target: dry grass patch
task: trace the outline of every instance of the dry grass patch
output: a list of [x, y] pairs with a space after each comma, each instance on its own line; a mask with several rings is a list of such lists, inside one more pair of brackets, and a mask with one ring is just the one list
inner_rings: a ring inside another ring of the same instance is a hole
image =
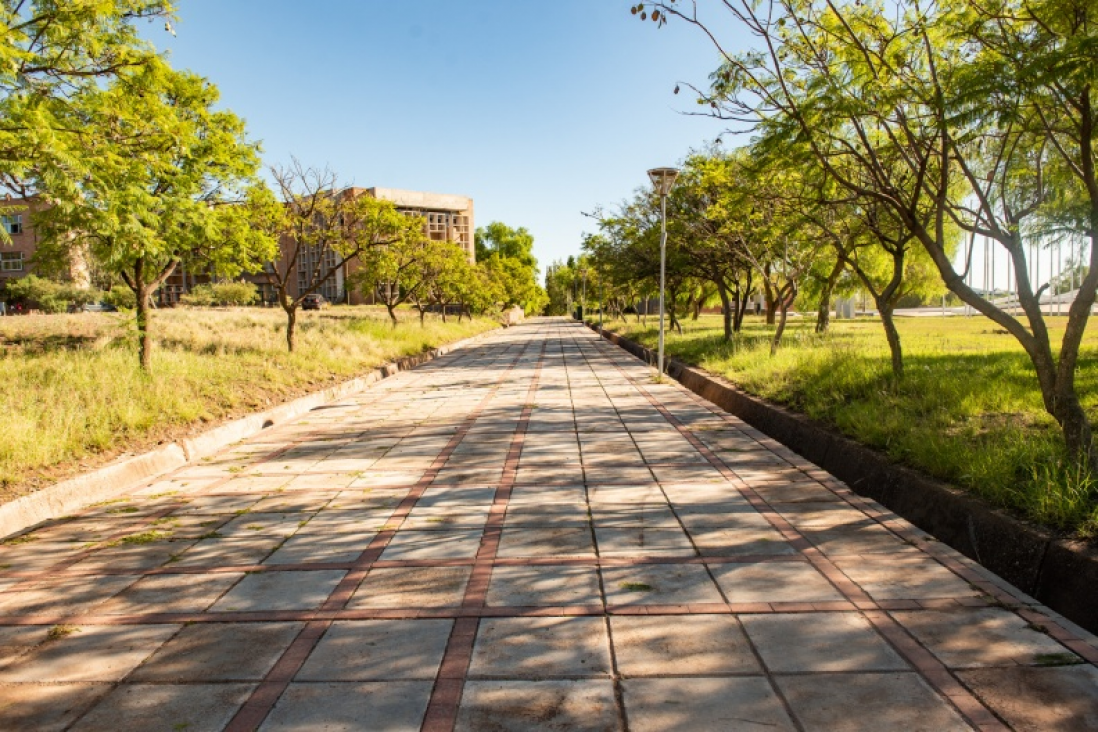
[[421, 352], [489, 330], [497, 324], [490, 319], [445, 323], [430, 317], [423, 328], [411, 317], [392, 329], [383, 310], [366, 307], [343, 307], [299, 314], [297, 352], [286, 353], [283, 311], [253, 308], [230, 310], [179, 309], [154, 312], [152, 329], [156, 342], [151, 375], [138, 369], [133, 317], [122, 314], [94, 313], [0, 318], [0, 357], [6, 378], [0, 384], [0, 408], [6, 416], [0, 424], [0, 501], [9, 500], [50, 483], [105, 463], [124, 452], [136, 452], [366, 372], [388, 361]]

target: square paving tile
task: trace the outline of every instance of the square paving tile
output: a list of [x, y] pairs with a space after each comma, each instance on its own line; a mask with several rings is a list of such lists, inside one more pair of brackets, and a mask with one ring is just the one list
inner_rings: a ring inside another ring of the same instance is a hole
[[483, 532], [478, 530], [455, 530], [417, 531], [401, 530], [395, 534], [381, 556], [382, 560], [443, 559], [470, 559], [475, 557], [480, 547]]
[[218, 573], [201, 575], [182, 574], [170, 575], [156, 575], [144, 577], [111, 599], [96, 608], [96, 613], [109, 614], [129, 614], [159, 612], [200, 612], [206, 609], [219, 597], [243, 577], [242, 573]]
[[180, 629], [178, 625], [150, 625], [146, 626], [85, 626], [72, 629], [69, 634], [43, 643], [21, 657], [9, 667], [0, 671], [0, 682], [44, 682], [119, 681]]
[[261, 681], [283, 652], [300, 632], [305, 624], [294, 622], [267, 622], [263, 623], [203, 623], [186, 626], [178, 634], [165, 644], [131, 675], [131, 680], [147, 682], [251, 681]]
[[194, 540], [157, 540], [151, 543], [123, 544], [116, 546], [99, 549], [91, 554], [88, 558], [76, 563], [72, 568], [83, 571], [110, 570], [140, 570], [157, 568], [171, 561], [178, 555], [184, 552], [194, 544]]
[[288, 536], [293, 534], [309, 519], [308, 515], [300, 512], [280, 513], [268, 513], [248, 512], [235, 518], [218, 528], [218, 533], [227, 538], [256, 535]]
[[597, 570], [593, 567], [551, 566], [498, 566], [493, 569], [486, 603], [491, 606], [531, 606], [602, 605]]
[[327, 732], [358, 732], [366, 728], [387, 732], [416, 732], [420, 729], [433, 686], [432, 681], [387, 681], [366, 683], [291, 683], [260, 728], [260, 732], [302, 732], [306, 730], [323, 730]]
[[658, 502], [647, 504], [637, 504], [631, 503], [621, 504], [593, 503], [591, 509], [593, 520], [596, 527], [601, 528], [629, 527], [680, 528], [679, 522], [667, 503], [661, 496]]
[[713, 529], [752, 531], [757, 532], [774, 530], [768, 519], [746, 503], [739, 505], [719, 502], [713, 505], [701, 504], [676, 504], [676, 511], [683, 525], [690, 531], [708, 528]]
[[382, 681], [402, 679], [433, 680], [437, 674], [453, 625], [453, 620], [427, 620], [378, 620], [334, 622], [317, 645], [296, 677], [296, 681]]
[[764, 562], [752, 564], [730, 564], [712, 565], [711, 570], [730, 603], [781, 602], [811, 602], [840, 601], [845, 599], [823, 575], [807, 563], [795, 562]]
[[389, 507], [380, 509], [346, 510], [326, 509], [315, 515], [293, 536], [297, 537], [339, 534], [366, 535], [371, 537], [389, 522], [392, 511]]
[[38, 582], [22, 591], [7, 591], [0, 595], [0, 614], [25, 615], [41, 614], [54, 615], [67, 615], [90, 612], [138, 580], [137, 575], [114, 575], [94, 578], [82, 577], [62, 577]]
[[815, 612], [783, 615], [750, 615], [742, 617], [742, 621], [764, 662], [772, 673], [786, 673], [836, 671], [870, 671], [907, 670], [907, 664], [875, 631], [868, 621], [856, 613]]
[[712, 730], [739, 730], [762, 729], [778, 731], [795, 729], [779, 698], [765, 678], [760, 676], [735, 678], [687, 678], [627, 679], [622, 683], [625, 708], [631, 730], [638, 732], [662, 732], [666, 730], [708, 732]]
[[688, 615], [679, 617], [655, 616], [617, 616], [610, 619], [612, 639], [618, 669], [625, 677], [687, 675], [692, 676], [763, 673], [736, 618], [730, 615]]
[[232, 538], [203, 538], [175, 556], [171, 563], [173, 567], [217, 567], [257, 565], [284, 541], [283, 537], [272, 536]]
[[578, 528], [588, 529], [590, 521], [585, 506], [565, 503], [561, 504], [530, 505], [524, 504], [509, 504], [505, 518], [505, 527]]
[[480, 530], [485, 526], [490, 510], [491, 504], [483, 505], [437, 506], [415, 506], [401, 525], [401, 530], [447, 530], [451, 529]]
[[494, 501], [496, 490], [495, 485], [486, 485], [482, 482], [477, 485], [463, 486], [433, 485], [427, 489], [416, 503], [418, 509], [434, 507], [455, 507], [466, 506], [478, 508], [491, 505]]
[[519, 678], [604, 677], [611, 672], [608, 636], [603, 618], [575, 617], [523, 618], [481, 619], [469, 671], [470, 677]]
[[[0, 627], [0, 670], [11, 666], [19, 657], [46, 640], [47, 627], [42, 626], [11, 626], [7, 627]], [[0, 704], [0, 709], [4, 708]]]
[[904, 554], [918, 554], [918, 550], [901, 539], [874, 522], [867, 521], [861, 525], [846, 525], [831, 529], [806, 529], [801, 533], [824, 553], [830, 556], [853, 555], [882, 553], [895, 555]]
[[700, 482], [723, 483], [727, 480], [721, 471], [707, 464], [682, 464], [678, 465], [654, 465], [650, 468], [659, 482]]
[[643, 483], [620, 485], [611, 483], [596, 485], [587, 488], [587, 494], [590, 498], [592, 504], [614, 504], [618, 506], [666, 506], [669, 500], [664, 497], [659, 485], [649, 482]]
[[123, 729], [163, 730], [211, 730], [224, 728], [247, 699], [255, 686], [250, 684], [209, 684], [163, 685], [125, 684], [116, 688], [100, 702], [72, 728], [73, 732], [116, 732]]
[[946, 665], [950, 667], [1011, 666], [1018, 664], [1028, 665], [1046, 663], [1050, 660], [1061, 663], [1081, 660], [1052, 638], [1030, 627], [1027, 622], [1013, 612], [998, 608], [964, 609], [941, 611], [897, 612], [892, 615]]
[[921, 677], [913, 673], [871, 674], [856, 674], [852, 673], [777, 677], [776, 682], [786, 698], [794, 714], [806, 729], [840, 732], [958, 732], [972, 729], [948, 703], [931, 689]]
[[777, 510], [794, 526], [798, 528], [807, 528], [824, 529], [847, 525], [856, 524], [865, 520], [867, 515], [845, 503], [809, 503], [783, 504]]
[[216, 612], [289, 610], [316, 610], [328, 597], [346, 573], [339, 570], [320, 570], [316, 571], [276, 571], [262, 572], [245, 576], [236, 586], [214, 604], [209, 610]]
[[751, 486], [763, 499], [772, 504], [795, 503], [842, 502], [842, 498], [815, 482], [763, 483], [748, 481]]
[[264, 564], [348, 563], [355, 562], [369, 544], [375, 533], [371, 532], [365, 535], [350, 533], [312, 534], [304, 535], [298, 534], [288, 539], [272, 554], [264, 560]]
[[518, 558], [518, 556], [595, 556], [595, 545], [591, 538], [591, 530], [584, 528], [547, 529], [528, 527], [508, 527], [503, 530], [497, 555], [506, 558]]
[[613, 688], [610, 680], [586, 679], [582, 681], [550, 680], [528, 681], [484, 681], [472, 680], [466, 683], [455, 729], [459, 732], [527, 732], [531, 730], [584, 730], [588, 732], [615, 732], [620, 729]]
[[642, 526], [624, 527], [601, 527], [596, 524], [595, 532], [598, 543], [599, 555], [604, 556], [678, 556], [686, 557], [695, 556], [696, 552], [687, 535], [682, 528], [651, 528]]
[[460, 605], [471, 573], [471, 567], [414, 567], [410, 568], [373, 568], [355, 592], [348, 605], [349, 609], [370, 607], [423, 608], [451, 607]]
[[513, 507], [524, 505], [530, 505], [539, 506], [552, 503], [562, 503], [576, 506], [580, 512], [586, 512], [586, 490], [583, 485], [540, 485], [536, 484], [526, 485], [514, 485], [509, 505]]
[[703, 565], [694, 564], [662, 565], [639, 565], [628, 567], [602, 568], [607, 605], [624, 605], [714, 603], [724, 603], [720, 593]]
[[1044, 668], [1026, 667], [967, 670], [958, 672], [958, 676], [986, 704], [1005, 719], [1017, 732], [1044, 732], [1052, 730], [1092, 730], [1098, 728], [1098, 669], [1088, 664]]
[[779, 555], [791, 555], [797, 552], [786, 540], [781, 533], [771, 528], [755, 529], [732, 529], [705, 527], [693, 527], [689, 532], [692, 539], [697, 545], [699, 553], [704, 556]]
[[108, 693], [112, 687], [105, 684], [68, 683], [64, 684], [0, 684], [0, 730], [34, 730], [38, 732], [61, 732], [98, 699]]
[[979, 591], [937, 562], [928, 558], [896, 558], [879, 561], [870, 561], [850, 559], [837, 559], [835, 564], [852, 580], [862, 587], [875, 600], [897, 599], [925, 599], [971, 597], [979, 595]]

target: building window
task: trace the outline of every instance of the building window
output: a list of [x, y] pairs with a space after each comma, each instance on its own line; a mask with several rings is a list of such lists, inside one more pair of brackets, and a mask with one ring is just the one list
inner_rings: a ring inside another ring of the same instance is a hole
[[22, 214], [17, 214], [15, 215], [4, 215], [2, 218], [3, 225], [6, 232], [11, 235], [20, 234], [23, 232]]
[[24, 268], [24, 252], [4, 252], [0, 254], [0, 271], [22, 271]]

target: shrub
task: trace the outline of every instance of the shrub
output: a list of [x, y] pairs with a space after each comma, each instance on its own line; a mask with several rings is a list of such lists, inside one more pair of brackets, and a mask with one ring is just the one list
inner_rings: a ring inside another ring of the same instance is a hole
[[104, 293], [102, 297], [102, 302], [111, 305], [120, 310], [133, 310], [136, 306], [136, 295], [126, 286], [119, 285]]
[[186, 305], [193, 306], [242, 306], [254, 303], [258, 296], [258, 288], [251, 282], [222, 282], [220, 283], [202, 284], [194, 287], [191, 292], [181, 297], [181, 301]]
[[10, 281], [6, 285], [7, 297], [11, 300], [24, 302], [28, 307], [36, 308], [48, 313], [61, 313], [67, 311], [71, 303], [79, 306], [99, 300], [102, 295], [100, 291], [88, 288], [81, 288], [69, 283], [55, 281], [33, 275]]

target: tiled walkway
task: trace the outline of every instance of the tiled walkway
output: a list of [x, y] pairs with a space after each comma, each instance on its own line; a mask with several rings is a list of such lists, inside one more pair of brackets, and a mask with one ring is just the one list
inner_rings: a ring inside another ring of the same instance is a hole
[[231, 449], [126, 498], [39, 528], [0, 547], [0, 729], [9, 730], [588, 730], [811, 730], [1098, 729], [1098, 672], [1092, 639], [764, 436], [671, 383], [654, 383], [648, 368], [576, 324], [547, 319], [512, 328]]

